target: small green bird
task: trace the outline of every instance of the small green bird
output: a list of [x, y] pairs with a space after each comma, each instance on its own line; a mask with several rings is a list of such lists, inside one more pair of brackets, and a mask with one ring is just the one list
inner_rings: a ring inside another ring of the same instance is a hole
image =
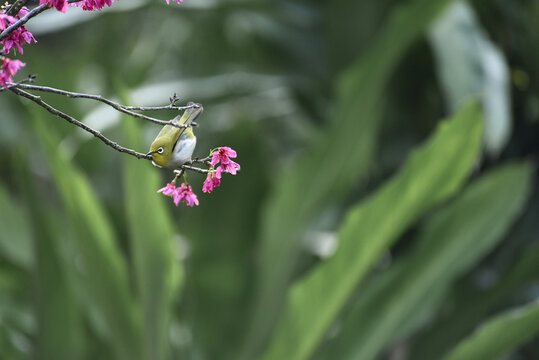
[[[171, 169], [175, 169], [191, 160], [191, 157], [196, 145], [196, 138], [191, 126], [181, 128], [170, 125], [165, 125], [150, 146], [150, 151], [146, 154], [152, 156], [153, 164], [157, 166]], [[200, 105], [196, 108], [190, 108], [185, 111], [181, 117], [179, 115], [171, 121], [173, 124], [184, 125], [191, 125], [204, 109]], [[187, 105], [194, 105], [192, 102]]]

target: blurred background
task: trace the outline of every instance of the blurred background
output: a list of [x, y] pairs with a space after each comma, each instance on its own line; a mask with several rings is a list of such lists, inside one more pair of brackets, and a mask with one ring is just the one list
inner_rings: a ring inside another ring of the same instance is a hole
[[[239, 175], [224, 177], [222, 185], [211, 194], [202, 193], [203, 176], [194, 173], [188, 178], [201, 203], [197, 208], [175, 207], [171, 200], [155, 192], [173, 178], [172, 173], [118, 152], [41, 108], [9, 92], [0, 92], [0, 359], [415, 359], [539, 359], [539, 194], [536, 179], [539, 144], [539, 2], [506, 0], [461, 2], [448, 0], [318, 1], [186, 0], [180, 5], [153, 0], [122, 0], [98, 12], [49, 10], [27, 23], [39, 43], [26, 46], [21, 60], [27, 63], [16, 78], [37, 74], [36, 84], [104, 96], [129, 105], [164, 106], [175, 92], [182, 100], [201, 103], [205, 110], [198, 120], [196, 157], [205, 157], [214, 146], [229, 146], [238, 152]], [[43, 100], [95, 128], [121, 144], [146, 153], [160, 126], [124, 116], [99, 103], [42, 93]], [[177, 114], [167, 111], [150, 114], [166, 121]]]

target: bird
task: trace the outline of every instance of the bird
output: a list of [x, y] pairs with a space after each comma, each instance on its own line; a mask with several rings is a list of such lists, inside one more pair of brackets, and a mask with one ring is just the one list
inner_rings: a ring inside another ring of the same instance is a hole
[[[197, 104], [190, 102], [187, 106], [192, 106], [181, 115], [179, 115], [170, 121], [173, 125], [170, 124], [164, 126], [159, 133], [150, 146], [150, 151], [145, 155], [151, 155], [152, 159], [152, 163], [156, 166], [169, 169], [176, 169], [188, 162], [191, 161], [191, 157], [195, 148], [197, 140], [192, 127], [194, 121], [203, 112], [203, 107]], [[186, 127], [178, 127], [174, 125], [189, 125]]]

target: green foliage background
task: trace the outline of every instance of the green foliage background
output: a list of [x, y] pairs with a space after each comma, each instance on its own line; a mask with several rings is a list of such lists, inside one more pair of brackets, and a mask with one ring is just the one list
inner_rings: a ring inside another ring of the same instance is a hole
[[[132, 105], [163, 105], [174, 92], [183, 100], [204, 104], [195, 156], [206, 156], [210, 148], [227, 145], [237, 150], [242, 173], [224, 178], [222, 186], [209, 195], [201, 193], [203, 178], [195, 173], [188, 177], [201, 203], [197, 208], [177, 207], [157, 192], [173, 175], [146, 162], [117, 152], [9, 91], [0, 92], [0, 359], [266, 359], [539, 359], [539, 197], [536, 165], [539, 152], [539, 4], [535, 1], [395, 1], [186, 1], [179, 6], [159, 1], [123, 0], [95, 13], [48, 11], [28, 23], [39, 43], [27, 46], [21, 60], [28, 63], [18, 76], [38, 74], [37, 84], [102, 95]], [[119, 114], [98, 103], [42, 93], [43, 100], [98, 129], [120, 143], [144, 153], [160, 127]], [[151, 114], [166, 120], [176, 115], [170, 111]]]

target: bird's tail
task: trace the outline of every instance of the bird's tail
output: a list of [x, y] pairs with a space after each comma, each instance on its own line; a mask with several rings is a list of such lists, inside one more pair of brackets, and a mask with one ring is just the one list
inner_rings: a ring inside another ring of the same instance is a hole
[[194, 107], [192, 107], [186, 110], [178, 121], [178, 123], [182, 125], [185, 124], [190, 124], [195, 121], [198, 116], [202, 113], [203, 109], [203, 108], [200, 104], [196, 104], [192, 102], [190, 102], [186, 105]]

